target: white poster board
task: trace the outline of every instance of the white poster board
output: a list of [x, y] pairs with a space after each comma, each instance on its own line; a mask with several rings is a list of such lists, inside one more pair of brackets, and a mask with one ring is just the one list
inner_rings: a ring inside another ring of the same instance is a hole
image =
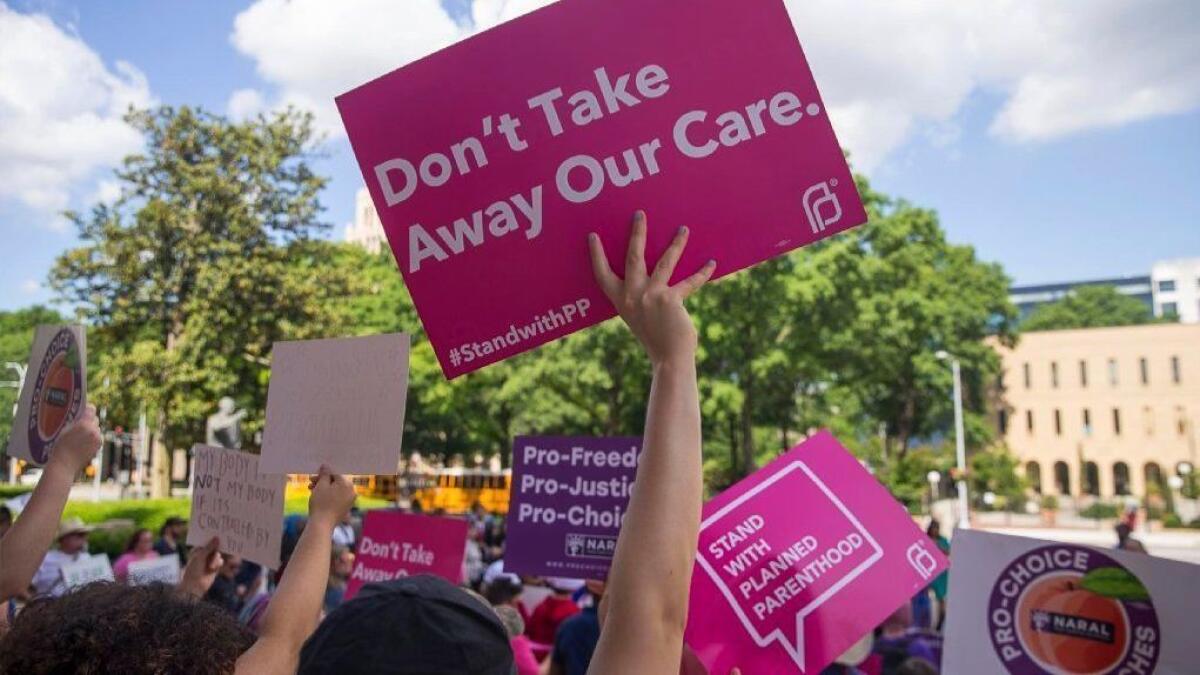
[[201, 445], [193, 447], [194, 462], [191, 518], [188, 529], [187, 545], [203, 546], [214, 536], [220, 537], [220, 549], [273, 569], [279, 569], [281, 551], [285, 485], [286, 477], [282, 475], [266, 475], [259, 472], [259, 455], [237, 450]]
[[981, 532], [960, 530], [953, 536], [943, 672], [991, 675], [1058, 673], [1138, 673], [1164, 675], [1196, 673], [1196, 612], [1200, 605], [1200, 566], [1129, 552]]
[[82, 326], [69, 325], [65, 326], [39, 326], [36, 331], [25, 379], [18, 400], [18, 406], [10, 434], [8, 454], [39, 466], [46, 463], [61, 432], [71, 424], [83, 411], [86, 405], [86, 348], [85, 333]]
[[102, 554], [85, 557], [62, 566], [61, 570], [64, 582], [68, 590], [97, 581], [114, 581], [115, 579], [108, 557]]
[[407, 389], [410, 341], [408, 334], [389, 334], [364, 337], [275, 343], [273, 352], [260, 471], [267, 473], [316, 473], [323, 463], [339, 474], [396, 474], [399, 465]]
[[127, 571], [128, 584], [133, 585], [146, 585], [158, 582], [173, 585], [178, 583], [181, 571], [180, 561], [178, 555], [170, 555], [134, 562], [129, 565]]

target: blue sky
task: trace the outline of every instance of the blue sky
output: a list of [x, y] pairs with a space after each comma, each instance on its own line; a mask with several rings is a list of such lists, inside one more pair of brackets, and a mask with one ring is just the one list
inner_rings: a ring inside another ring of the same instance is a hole
[[[1018, 284], [1147, 273], [1153, 260], [1200, 255], [1200, 53], [1191, 43], [1200, 29], [1200, 5], [1190, 1], [1149, 0], [1136, 15], [1121, 3], [1017, 2], [1017, 9], [934, 0], [915, 10], [880, 0], [788, 2], [841, 139], [878, 189], [939, 211], [951, 240], [975, 246], [981, 258], [1001, 262]], [[324, 4], [314, 0], [89, 2], [60, 0], [0, 0], [0, 310], [52, 299], [42, 283], [55, 256], [75, 242], [56, 213], [63, 208], [82, 208], [110, 190], [112, 164], [137, 143], [116, 122], [125, 102], [200, 105], [215, 111], [243, 114], [289, 102], [313, 107], [330, 138], [316, 169], [333, 179], [322, 197], [336, 237], [349, 220], [361, 178], [330, 106], [332, 94], [545, 1], [541, 0], [355, 0]], [[354, 36], [373, 33], [392, 38], [376, 50]]]

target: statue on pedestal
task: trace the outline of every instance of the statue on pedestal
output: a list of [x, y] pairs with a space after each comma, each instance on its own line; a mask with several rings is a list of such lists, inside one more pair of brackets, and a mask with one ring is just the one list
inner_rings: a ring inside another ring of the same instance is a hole
[[237, 410], [234, 400], [227, 396], [221, 398], [218, 404], [218, 411], [207, 418], [206, 429], [206, 443], [211, 446], [235, 449], [240, 449], [242, 444], [241, 427], [241, 421], [246, 415], [246, 410]]

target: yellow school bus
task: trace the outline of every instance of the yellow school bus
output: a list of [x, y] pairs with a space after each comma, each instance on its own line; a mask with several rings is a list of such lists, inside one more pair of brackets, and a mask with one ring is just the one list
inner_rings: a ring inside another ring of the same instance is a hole
[[[510, 490], [511, 470], [494, 471], [487, 469], [443, 468], [427, 472], [402, 475], [363, 475], [351, 477], [356, 493], [363, 496], [397, 502], [406, 492], [411, 504], [428, 513], [439, 509], [448, 514], [460, 514], [468, 512], [477, 500], [490, 513], [507, 513]], [[289, 475], [287, 496], [308, 495], [310, 476], [302, 474]]]
[[504, 514], [508, 511], [511, 477], [511, 470], [494, 471], [487, 469], [446, 468], [422, 477], [421, 482], [413, 481], [411, 499], [414, 504], [419, 503], [422, 511], [429, 512], [441, 509], [450, 514], [467, 513], [475, 502], [479, 502], [488, 512]]

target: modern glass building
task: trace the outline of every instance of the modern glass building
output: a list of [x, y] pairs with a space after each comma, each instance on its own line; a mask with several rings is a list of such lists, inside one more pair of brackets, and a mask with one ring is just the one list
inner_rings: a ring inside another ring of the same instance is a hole
[[1157, 316], [1176, 315], [1181, 323], [1200, 323], [1200, 258], [1190, 258], [1155, 262], [1151, 274], [1091, 280], [1020, 286], [1010, 288], [1010, 300], [1018, 307], [1022, 321], [1039, 305], [1060, 300], [1070, 294], [1074, 288], [1089, 286], [1112, 286], [1120, 293], [1141, 301]]

